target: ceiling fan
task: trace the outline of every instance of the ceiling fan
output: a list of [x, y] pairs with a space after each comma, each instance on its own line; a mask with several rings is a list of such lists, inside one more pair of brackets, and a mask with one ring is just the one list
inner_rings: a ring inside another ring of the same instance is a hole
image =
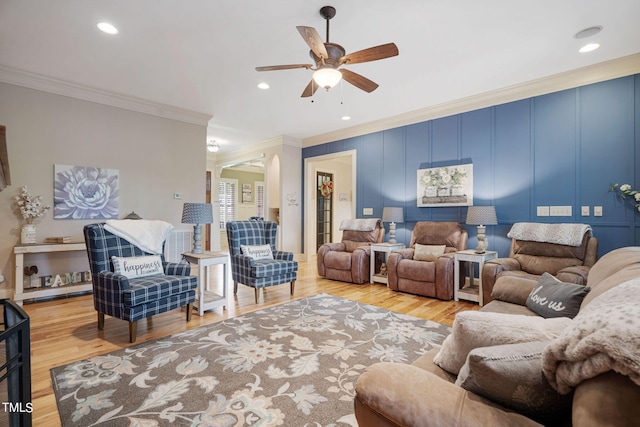
[[316, 64], [298, 64], [267, 66], [256, 67], [256, 71], [267, 71], [303, 68], [314, 71], [312, 79], [303, 92], [301, 97], [311, 97], [320, 86], [328, 90], [336, 85], [342, 79], [369, 93], [377, 89], [378, 84], [361, 75], [346, 69], [337, 70], [343, 65], [347, 65], [368, 62], [392, 57], [399, 54], [397, 46], [393, 43], [384, 44], [348, 54], [341, 45], [329, 42], [329, 22], [336, 14], [335, 8], [331, 6], [325, 6], [320, 9], [320, 14], [326, 21], [326, 42], [323, 42], [317, 31], [313, 27], [297, 26], [298, 31], [311, 49], [310, 55]]

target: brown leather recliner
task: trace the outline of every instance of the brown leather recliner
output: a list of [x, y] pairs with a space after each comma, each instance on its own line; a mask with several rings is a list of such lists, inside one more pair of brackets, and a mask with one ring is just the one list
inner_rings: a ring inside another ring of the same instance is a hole
[[[418, 222], [413, 229], [409, 248], [395, 251], [390, 254], [387, 261], [388, 283], [390, 289], [445, 300], [452, 300], [454, 293], [454, 252], [467, 249], [468, 234], [458, 222]], [[434, 261], [413, 260], [415, 243], [425, 245], [446, 245], [445, 252]]]
[[379, 243], [383, 241], [385, 234], [385, 230], [380, 220], [377, 220], [374, 230], [366, 231], [350, 230], [344, 228], [341, 243], [330, 243], [324, 244], [318, 249], [317, 256], [317, 266], [319, 275], [329, 279], [360, 284], [369, 282], [370, 268], [370, 258], [371, 254], [370, 245], [373, 243]]
[[516, 287], [522, 278], [536, 280], [545, 272], [550, 273], [563, 282], [585, 285], [587, 281], [587, 276], [590, 269], [595, 263], [597, 259], [598, 243], [596, 238], [592, 236], [592, 232], [588, 231], [583, 237], [582, 243], [578, 246], [571, 246], [553, 243], [531, 241], [512, 239], [509, 257], [490, 260], [485, 263], [482, 273], [482, 288], [484, 305], [493, 300], [491, 294], [497, 280], [512, 282]]

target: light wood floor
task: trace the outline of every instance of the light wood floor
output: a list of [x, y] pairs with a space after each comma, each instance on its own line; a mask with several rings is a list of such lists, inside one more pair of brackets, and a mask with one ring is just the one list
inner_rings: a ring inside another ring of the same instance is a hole
[[[97, 330], [97, 318], [91, 295], [27, 304], [23, 307], [31, 318], [31, 339], [33, 426], [60, 426], [55, 399], [51, 385], [50, 369], [86, 358], [118, 350], [133, 345], [128, 342], [128, 322], [106, 316], [104, 331]], [[224, 319], [308, 296], [325, 293], [381, 307], [398, 312], [451, 325], [456, 312], [478, 309], [477, 304], [464, 302], [442, 301], [392, 291], [382, 284], [369, 284], [357, 285], [318, 278], [315, 262], [301, 262], [294, 297], [289, 296], [289, 284], [267, 288], [259, 304], [255, 304], [254, 289], [240, 285], [237, 296], [232, 295], [233, 284], [230, 280], [231, 306], [223, 312], [220, 308], [207, 312], [201, 318], [194, 312], [192, 320], [187, 324], [184, 309], [161, 314], [138, 322], [137, 344], [186, 330], [214, 323]], [[221, 273], [213, 274], [214, 292], [216, 284], [221, 287]]]

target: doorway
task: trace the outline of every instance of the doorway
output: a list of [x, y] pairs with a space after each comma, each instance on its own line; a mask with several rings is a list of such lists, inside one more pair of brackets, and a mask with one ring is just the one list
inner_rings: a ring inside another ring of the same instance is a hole
[[319, 171], [316, 174], [317, 194], [316, 201], [316, 250], [325, 243], [332, 243], [333, 213], [333, 174]]

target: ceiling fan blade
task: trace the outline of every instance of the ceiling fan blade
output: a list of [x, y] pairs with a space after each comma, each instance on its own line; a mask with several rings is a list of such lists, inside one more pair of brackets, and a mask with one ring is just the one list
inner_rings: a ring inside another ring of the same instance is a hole
[[293, 69], [304, 68], [309, 69], [314, 65], [310, 64], [292, 64], [288, 65], [283, 65], [265, 66], [255, 67], [256, 71], [265, 71], [282, 70]]
[[300, 26], [296, 26], [297, 29], [305, 41], [317, 57], [325, 58], [325, 59], [329, 57], [323, 42], [320, 36], [316, 30], [312, 27]]
[[398, 47], [393, 43], [386, 44], [373, 47], [348, 54], [340, 58], [340, 64], [351, 64], [367, 62], [383, 59], [399, 55]]
[[360, 89], [365, 91], [369, 93], [377, 89], [379, 85], [372, 81], [361, 75], [346, 69], [341, 69], [340, 71], [344, 79], [345, 80]]
[[306, 87], [303, 92], [301, 96], [302, 97], [309, 97], [313, 96], [313, 95], [318, 88], [318, 86], [313, 79], [312, 79]]

